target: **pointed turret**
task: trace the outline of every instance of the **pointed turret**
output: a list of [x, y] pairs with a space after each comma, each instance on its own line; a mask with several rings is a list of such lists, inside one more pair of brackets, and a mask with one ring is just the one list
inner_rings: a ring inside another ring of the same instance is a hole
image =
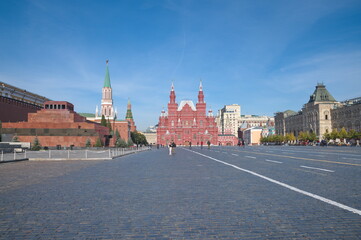
[[128, 99], [127, 110], [126, 117], [127, 121], [129, 119], [133, 119], [131, 108], [131, 103], [129, 97]]
[[199, 90], [198, 97], [198, 103], [204, 103], [204, 96], [203, 91], [202, 80], [200, 80]]
[[109, 60], [106, 60], [106, 73], [104, 81], [104, 86], [102, 87], [107, 87], [111, 88], [110, 79], [109, 71], [108, 66], [108, 64]]
[[170, 96], [170, 103], [175, 103], [176, 95], [175, 94], [173, 82], [172, 81]]
[[115, 114], [114, 113], [113, 107], [112, 90], [110, 82], [110, 77], [109, 73], [108, 64], [109, 61], [107, 59], [106, 64], [106, 72], [105, 74], [104, 85], [102, 89], [102, 90], [101, 111], [100, 116], [103, 115], [107, 118], [112, 119], [114, 119]]

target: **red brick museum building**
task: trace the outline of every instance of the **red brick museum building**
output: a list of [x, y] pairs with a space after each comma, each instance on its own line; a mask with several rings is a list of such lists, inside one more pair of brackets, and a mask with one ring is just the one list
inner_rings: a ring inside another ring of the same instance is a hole
[[202, 83], [200, 83], [198, 95], [198, 101], [195, 106], [192, 100], [182, 100], [179, 105], [176, 102], [176, 97], [173, 83], [171, 87], [170, 100], [168, 104], [168, 111], [162, 110], [159, 120], [157, 131], [157, 144], [167, 145], [173, 141], [178, 145], [184, 145], [188, 146], [190, 141], [192, 145], [200, 145], [202, 142], [205, 146], [208, 140], [214, 145], [218, 145], [218, 129], [211, 109], [209, 110], [207, 115], [206, 109], [206, 105], [203, 92]]

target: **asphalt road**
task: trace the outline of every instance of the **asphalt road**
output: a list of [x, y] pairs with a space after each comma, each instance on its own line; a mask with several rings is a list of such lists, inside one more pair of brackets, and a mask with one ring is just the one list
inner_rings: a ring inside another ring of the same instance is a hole
[[181, 148], [177, 147], [174, 155], [169, 157], [167, 149], [156, 149], [111, 160], [101, 161], [66, 161], [6, 163], [0, 165], [0, 239], [7, 239], [361, 239], [361, 148], [303, 147], [288, 147], [268, 146], [266, 147], [241, 147]]

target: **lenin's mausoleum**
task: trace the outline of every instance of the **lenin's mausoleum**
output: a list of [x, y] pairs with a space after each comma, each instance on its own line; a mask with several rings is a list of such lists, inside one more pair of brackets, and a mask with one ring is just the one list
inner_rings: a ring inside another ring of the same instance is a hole
[[28, 122], [13, 122], [3, 123], [3, 133], [9, 133], [16, 134], [21, 142], [33, 142], [36, 135], [43, 146], [84, 146], [88, 138], [93, 145], [99, 137], [105, 144], [109, 143], [109, 129], [97, 123], [86, 120], [86, 118], [74, 112], [74, 105], [65, 101], [49, 101], [44, 103], [44, 108], [34, 113], [28, 113]]
[[162, 110], [158, 125], [157, 134], [157, 144], [167, 145], [173, 141], [178, 145], [188, 145], [190, 144], [195, 145], [206, 144], [209, 140], [212, 145], [218, 144], [218, 129], [211, 109], [209, 110], [207, 115], [206, 109], [206, 105], [203, 92], [202, 83], [200, 83], [198, 95], [198, 101], [195, 106], [191, 100], [182, 100], [179, 105], [176, 102], [176, 97], [173, 83], [171, 87], [170, 100], [168, 104], [168, 111]]

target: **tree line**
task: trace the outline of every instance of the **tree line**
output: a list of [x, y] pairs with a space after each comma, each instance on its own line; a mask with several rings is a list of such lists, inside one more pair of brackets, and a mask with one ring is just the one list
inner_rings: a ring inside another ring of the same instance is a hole
[[[296, 138], [293, 133], [289, 133], [284, 136], [282, 135], [272, 135], [265, 137], [263, 137], [259, 140], [263, 143], [275, 143], [292, 142], [297, 141], [306, 142], [306, 141], [310, 142], [314, 142], [320, 140], [317, 135], [313, 132], [306, 132], [301, 131]], [[326, 132], [323, 136], [324, 139], [328, 141], [333, 140], [340, 139], [342, 143], [345, 139], [348, 140], [354, 139], [355, 140], [360, 140], [361, 136], [361, 131], [356, 131], [352, 129], [348, 131], [344, 128], [342, 128], [339, 132], [337, 129], [333, 129], [330, 133]]]

